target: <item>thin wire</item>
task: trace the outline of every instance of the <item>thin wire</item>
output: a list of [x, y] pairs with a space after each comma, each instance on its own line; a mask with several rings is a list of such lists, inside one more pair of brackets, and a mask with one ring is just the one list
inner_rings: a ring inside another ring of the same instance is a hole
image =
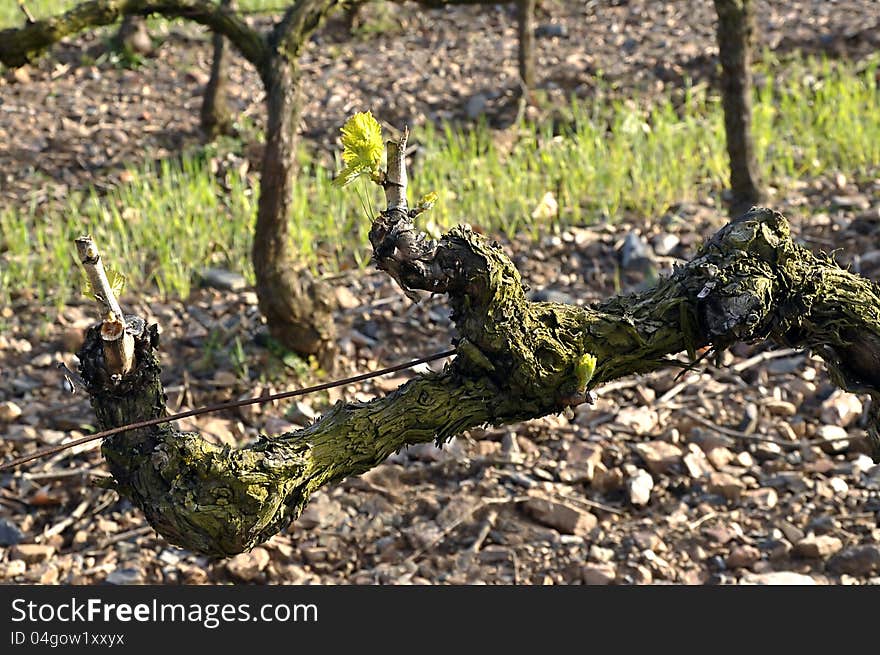
[[33, 460], [57, 453], [69, 448], [130, 430], [145, 428], [193, 416], [304, 395], [362, 381], [409, 368], [421, 364], [456, 355], [456, 349], [450, 349], [397, 365], [339, 380], [323, 383], [310, 387], [241, 400], [224, 402], [175, 414], [120, 426], [77, 439], [68, 443], [44, 448], [29, 454], [12, 459], [0, 465], [0, 471], [6, 471]]

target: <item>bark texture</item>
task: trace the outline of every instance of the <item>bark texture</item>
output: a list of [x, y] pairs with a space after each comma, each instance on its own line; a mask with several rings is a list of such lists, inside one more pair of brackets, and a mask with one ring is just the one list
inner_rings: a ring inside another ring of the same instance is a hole
[[[222, 134], [231, 134], [233, 121], [231, 112], [229, 108], [226, 88], [228, 53], [225, 39], [222, 34], [214, 32], [212, 39], [212, 47], [213, 51], [210, 77], [206, 85], [200, 115], [201, 130], [207, 139], [211, 140]], [[221, 0], [220, 6], [227, 10], [234, 10], [234, 0]]]
[[26, 24], [19, 28], [0, 29], [0, 62], [9, 67], [21, 66], [54, 43], [88, 29], [111, 24], [128, 15], [160, 15], [170, 18], [184, 18], [205, 25], [215, 32], [225, 35], [245, 57], [258, 68], [262, 66], [267, 50], [265, 39], [233, 12], [225, 9], [210, 0], [91, 0], [76, 6], [62, 15]]
[[118, 50], [129, 54], [142, 55], [147, 55], [151, 53], [153, 49], [151, 39], [146, 24], [145, 20], [142, 16], [134, 15], [126, 15], [123, 19], [118, 30], [114, 38], [114, 47]]
[[289, 10], [270, 36], [271, 55], [260, 71], [267, 96], [266, 146], [263, 154], [258, 209], [252, 255], [260, 308], [267, 321], [271, 334], [286, 347], [301, 354], [314, 355], [325, 370], [332, 371], [334, 367], [335, 333], [332, 312], [335, 300], [330, 285], [312, 277], [306, 269], [296, 264], [289, 239], [289, 222], [292, 218], [291, 209], [298, 140], [298, 126], [302, 116], [301, 77], [297, 56], [306, 38], [337, 3], [333, 0], [300, 0]]
[[295, 0], [267, 37], [257, 32], [236, 16], [232, 2], [216, 4], [210, 0], [90, 0], [60, 16], [0, 32], [0, 62], [10, 66], [22, 65], [32, 56], [60, 39], [89, 28], [112, 23], [121, 17], [155, 15], [185, 18], [208, 26], [215, 33], [215, 59], [203, 109], [203, 122], [209, 132], [218, 131], [227, 119], [223, 114], [223, 37], [228, 38], [259, 72], [267, 97], [266, 147], [262, 163], [261, 186], [252, 254], [260, 306], [273, 336], [287, 348], [304, 355], [314, 355], [326, 371], [334, 369], [334, 328], [332, 318], [333, 294], [330, 286], [313, 278], [296, 260], [289, 239], [288, 222], [291, 218], [291, 206], [297, 147], [297, 131], [301, 116], [299, 53], [307, 39], [325, 16], [339, 4], [339, 0]]
[[732, 215], [738, 215], [747, 208], [762, 201], [764, 196], [752, 133], [752, 75], [751, 71], [752, 49], [755, 26], [754, 8], [752, 0], [714, 0], [718, 20], [716, 28], [721, 66], [721, 86], [727, 148], [730, 163], [731, 207]]
[[535, 23], [534, 19], [536, 0], [517, 0], [518, 10], [518, 36], [519, 40], [518, 59], [520, 78], [526, 90], [534, 90], [536, 81], [534, 47], [535, 39]]
[[[238, 449], [212, 445], [195, 434], [177, 432], [168, 427], [132, 431], [109, 438], [102, 447], [120, 492], [142, 508], [152, 525], [173, 543], [203, 553], [226, 556], [254, 547], [296, 518], [316, 488], [366, 471], [402, 446], [434, 440], [441, 442], [469, 427], [514, 422], [546, 415], [587, 401], [589, 389], [615, 378], [669, 366], [670, 355], [711, 345], [719, 350], [739, 341], [767, 340], [812, 349], [824, 358], [835, 382], [846, 389], [873, 395], [873, 435], [875, 447], [880, 391], [880, 290], [874, 283], [842, 269], [825, 255], [815, 255], [792, 242], [787, 221], [777, 212], [757, 208], [720, 230], [689, 263], [645, 293], [615, 297], [591, 307], [527, 301], [518, 271], [500, 247], [464, 227], [455, 228], [437, 242], [416, 231], [409, 210], [395, 207], [380, 214], [370, 235], [378, 267], [393, 273], [403, 289], [447, 294], [459, 332], [458, 355], [444, 372], [418, 377], [387, 396], [365, 403], [339, 403], [312, 426]], [[82, 370], [102, 429], [160, 415], [165, 407], [154, 350], [154, 331], [147, 331], [137, 341], [137, 368], [122, 381], [113, 381], [104, 370], [98, 334], [91, 332], [80, 355]]]

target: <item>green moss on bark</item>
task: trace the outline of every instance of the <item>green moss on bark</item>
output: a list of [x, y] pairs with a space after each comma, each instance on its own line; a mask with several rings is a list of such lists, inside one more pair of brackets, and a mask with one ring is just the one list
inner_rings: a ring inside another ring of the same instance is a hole
[[[736, 342], [765, 339], [814, 350], [826, 360], [835, 382], [847, 389], [870, 393], [877, 402], [880, 379], [880, 302], [877, 286], [796, 245], [781, 214], [757, 208], [716, 234], [689, 263], [645, 293], [615, 297], [592, 307], [527, 302], [519, 274], [501, 248], [460, 226], [438, 243], [426, 241], [415, 252], [421, 265], [397, 269], [404, 288], [446, 290], [462, 337], [459, 356], [443, 373], [421, 376], [386, 396], [367, 403], [339, 403], [310, 427], [236, 449], [210, 444], [194, 433], [180, 433], [167, 426], [127, 432], [108, 439], [102, 448], [120, 492], [142, 508], [151, 524], [171, 542], [198, 552], [226, 556], [254, 547], [296, 518], [316, 488], [371, 469], [405, 445], [447, 439], [473, 426], [514, 422], [539, 417], [582, 401], [583, 388], [669, 365], [669, 356], [707, 346], [722, 349]], [[92, 331], [79, 357], [102, 429], [161, 415], [165, 401], [148, 332], [137, 339], [136, 369], [119, 383], [103, 374], [98, 332]]]

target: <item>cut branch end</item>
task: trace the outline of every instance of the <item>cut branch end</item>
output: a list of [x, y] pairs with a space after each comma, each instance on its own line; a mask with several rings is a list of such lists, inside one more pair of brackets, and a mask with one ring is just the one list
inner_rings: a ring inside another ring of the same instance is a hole
[[78, 256], [85, 272], [96, 301], [101, 305], [103, 318], [101, 329], [105, 363], [108, 373], [113, 377], [125, 376], [132, 369], [134, 362], [134, 339], [126, 328], [125, 318], [102, 263], [99, 251], [91, 236], [86, 234], [75, 240]]

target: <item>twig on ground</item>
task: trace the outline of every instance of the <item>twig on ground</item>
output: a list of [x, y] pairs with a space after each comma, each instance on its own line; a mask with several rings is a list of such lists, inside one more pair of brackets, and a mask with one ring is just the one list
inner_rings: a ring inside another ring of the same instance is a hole
[[478, 531], [476, 538], [470, 547], [470, 551], [476, 553], [481, 549], [483, 543], [493, 528], [498, 515], [497, 511], [493, 510], [488, 512]]
[[740, 373], [746, 370], [769, 360], [807, 354], [805, 349], [787, 348], [776, 350], [764, 351], [750, 358], [736, 364], [731, 367], [733, 371]]
[[[828, 442], [822, 439], [789, 441], [761, 435], [750, 434], [737, 430], [717, 425], [690, 410], [683, 410], [682, 413], [701, 425], [710, 429], [720, 434], [731, 438], [757, 442], [772, 443], [784, 448], [793, 449], [822, 445]], [[849, 436], [845, 439], [850, 441], [860, 438], [859, 436]]]

